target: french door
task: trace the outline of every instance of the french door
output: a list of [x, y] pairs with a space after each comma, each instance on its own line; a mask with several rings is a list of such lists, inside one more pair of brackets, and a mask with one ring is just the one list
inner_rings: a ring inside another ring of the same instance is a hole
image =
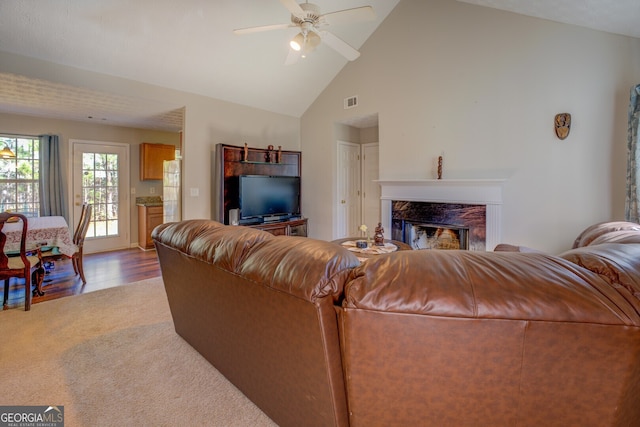
[[130, 200], [128, 188], [130, 184], [129, 169], [129, 144], [71, 140], [73, 163], [73, 225], [77, 224], [83, 202], [93, 204], [92, 216], [84, 245], [85, 253], [100, 252], [130, 247]]

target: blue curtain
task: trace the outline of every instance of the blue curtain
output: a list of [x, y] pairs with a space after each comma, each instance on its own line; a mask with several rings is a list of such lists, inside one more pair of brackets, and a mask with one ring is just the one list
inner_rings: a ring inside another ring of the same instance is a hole
[[638, 139], [639, 135], [640, 111], [640, 84], [631, 88], [629, 111], [628, 109], [628, 139], [627, 143], [628, 151], [627, 180], [627, 193], [625, 203], [625, 216], [627, 221], [639, 223], [640, 221], [639, 199], [640, 199], [638, 180], [640, 179], [640, 143]]
[[64, 188], [63, 173], [61, 169], [59, 139], [58, 135], [40, 135], [40, 216], [62, 216], [67, 218], [67, 201]]

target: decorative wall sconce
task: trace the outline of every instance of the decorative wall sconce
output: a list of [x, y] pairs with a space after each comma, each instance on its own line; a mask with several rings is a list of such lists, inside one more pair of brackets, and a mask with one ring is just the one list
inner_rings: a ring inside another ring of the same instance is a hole
[[567, 138], [570, 132], [571, 122], [571, 114], [567, 113], [560, 113], [555, 116], [554, 122], [555, 124], [555, 130], [557, 137], [561, 140]]

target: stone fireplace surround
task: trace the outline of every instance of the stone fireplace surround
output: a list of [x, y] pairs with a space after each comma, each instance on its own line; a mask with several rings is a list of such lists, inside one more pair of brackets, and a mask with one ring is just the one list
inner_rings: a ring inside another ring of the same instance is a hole
[[377, 181], [381, 187], [381, 221], [385, 231], [385, 238], [391, 238], [392, 222], [392, 205], [394, 201], [482, 205], [486, 205], [486, 239], [485, 246], [486, 250], [492, 251], [501, 240], [502, 192], [503, 179], [445, 179], [441, 180], [429, 179], [421, 180], [381, 180]]

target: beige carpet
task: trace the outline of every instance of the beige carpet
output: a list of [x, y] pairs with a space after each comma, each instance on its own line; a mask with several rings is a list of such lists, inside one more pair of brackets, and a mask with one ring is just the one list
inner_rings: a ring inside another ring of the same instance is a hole
[[162, 281], [158, 278], [122, 286], [35, 304], [29, 313], [17, 308], [0, 312], [0, 383], [1, 390], [0, 405], [64, 405], [65, 426], [122, 426], [126, 425], [151, 426], [275, 426], [273, 422], [231, 384], [212, 366], [175, 333]]

